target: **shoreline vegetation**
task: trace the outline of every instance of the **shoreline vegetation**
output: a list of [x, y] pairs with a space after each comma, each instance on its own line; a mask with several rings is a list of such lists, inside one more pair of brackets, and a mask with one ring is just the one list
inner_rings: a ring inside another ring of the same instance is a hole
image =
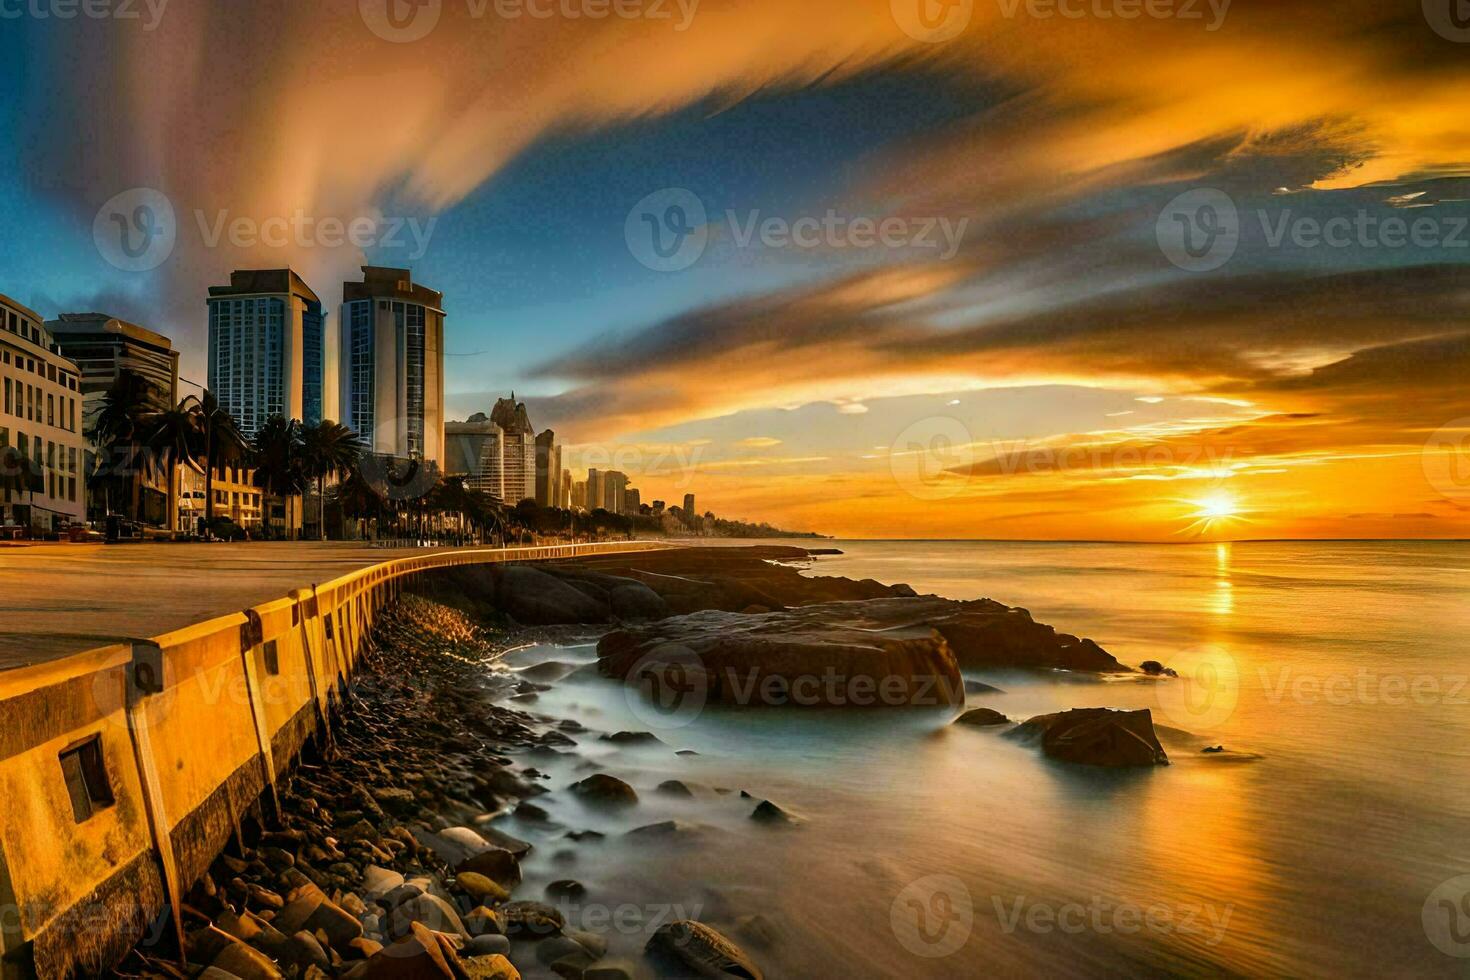
[[[278, 811], [261, 826], [251, 821], [184, 898], [184, 951], [174, 947], [172, 930], [159, 930], [116, 968], [120, 976], [260, 980], [288, 977], [312, 980], [510, 980], [514, 978], [763, 977], [755, 956], [768, 932], [755, 908], [702, 923], [696, 916], [649, 923], [636, 957], [616, 949], [576, 910], [586, 888], [572, 877], [550, 882], [538, 891], [524, 887], [521, 864], [533, 845], [496, 827], [498, 817], [537, 818], [536, 798], [555, 791], [621, 813], [637, 805], [639, 791], [601, 766], [569, 785], [553, 787], [535, 762], [549, 752], [572, 758], [580, 737], [616, 744], [659, 743], [652, 732], [598, 732], [577, 720], [536, 714], [536, 697], [571, 671], [555, 661], [511, 671], [500, 661], [527, 644], [598, 643], [597, 673], [656, 706], [670, 690], [696, 712], [705, 705], [941, 708], [963, 724], [999, 731], [1064, 762], [1112, 767], [1168, 764], [1157, 735], [1188, 737], [1153, 725], [1148, 711], [1072, 710], [1019, 723], [969, 700], [999, 691], [961, 676], [961, 668], [994, 666], [1167, 681], [1170, 671], [1158, 663], [1130, 669], [1094, 643], [1034, 622], [1028, 612], [985, 599], [967, 603], [917, 594], [907, 586], [800, 574], [813, 557], [800, 547], [690, 548], [531, 565], [467, 566], [441, 571], [381, 616], [337, 719], [278, 788]], [[774, 802], [741, 795], [752, 820], [770, 824], [801, 823]], [[593, 863], [602, 832], [573, 827], [557, 840]], [[680, 828], [653, 823], [628, 833], [658, 836]]]

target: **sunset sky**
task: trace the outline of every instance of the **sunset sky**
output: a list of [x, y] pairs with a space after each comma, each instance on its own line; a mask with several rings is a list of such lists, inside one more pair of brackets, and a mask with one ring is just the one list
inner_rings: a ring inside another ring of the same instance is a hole
[[[1470, 537], [1470, 33], [1419, 0], [1094, 2], [1057, 5], [1015, 0], [622, 0], [639, 17], [591, 17], [598, 0], [545, 0], [543, 19], [508, 1], [426, 0], [386, 20], [383, 0], [139, 3], [137, 19], [24, 15], [0, 20], [0, 203], [8, 230], [0, 289], [43, 314], [103, 310], [171, 335], [189, 378], [203, 381], [205, 289], [240, 267], [296, 267], [336, 315], [341, 282], [365, 262], [405, 267], [446, 296], [449, 416], [461, 419], [515, 389], [534, 420], [576, 447], [572, 463], [627, 469], [647, 500], [697, 492], [702, 510], [844, 536], [1193, 540], [1203, 537]], [[160, 266], [140, 273], [116, 268], [93, 242], [93, 219], [108, 200], [139, 186], [161, 191], [175, 210], [177, 244]], [[261, 222], [295, 216], [410, 219], [427, 237], [366, 247], [304, 239], [277, 246], [209, 239], [220, 215]], [[646, 237], [692, 199], [706, 215], [690, 240], [705, 247], [662, 262]], [[757, 230], [768, 219], [838, 227], [805, 240]]]

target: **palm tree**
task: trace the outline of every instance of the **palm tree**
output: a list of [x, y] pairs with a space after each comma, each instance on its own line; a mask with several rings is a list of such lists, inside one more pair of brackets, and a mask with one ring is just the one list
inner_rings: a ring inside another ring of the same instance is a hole
[[153, 413], [144, 420], [142, 439], [143, 445], [148, 449], [147, 464], [150, 470], [161, 471], [167, 485], [169, 518], [171, 528], [177, 525], [176, 507], [178, 498], [174, 488], [174, 478], [179, 465], [194, 464], [193, 454], [200, 441], [201, 418], [197, 412], [191, 410], [188, 400], [173, 408]]
[[304, 428], [301, 432], [301, 447], [304, 475], [316, 481], [318, 502], [318, 523], [320, 540], [326, 540], [325, 503], [325, 482], [328, 477], [341, 478], [357, 469], [363, 454], [363, 447], [356, 433], [348, 427], [333, 421], [324, 420], [316, 426]]
[[180, 407], [196, 416], [196, 431], [199, 442], [193, 457], [202, 460], [205, 470], [206, 526], [212, 526], [214, 512], [213, 473], [222, 465], [239, 463], [247, 456], [249, 447], [231, 415], [222, 407], [214, 396], [206, 389], [200, 397], [191, 396], [182, 403]]
[[[143, 432], [148, 417], [167, 407], [159, 402], [156, 390], [141, 374], [123, 368], [104, 396], [102, 405], [90, 431], [86, 433], [96, 446], [97, 464], [92, 481], [106, 490], [127, 485], [127, 517], [137, 519], [141, 484], [138, 478], [138, 461], [142, 452]], [[110, 510], [110, 494], [107, 494], [108, 504], [105, 509]]]
[[[278, 415], [266, 420], [257, 431], [250, 454], [250, 463], [255, 469], [254, 482], [270, 496], [288, 497], [302, 493], [308, 481], [303, 463], [301, 425], [298, 420], [290, 420]], [[288, 520], [287, 535], [291, 531]]]
[[381, 522], [388, 513], [381, 496], [362, 475], [360, 470], [354, 469], [335, 487], [335, 498], [344, 516], [359, 520], [372, 520]]

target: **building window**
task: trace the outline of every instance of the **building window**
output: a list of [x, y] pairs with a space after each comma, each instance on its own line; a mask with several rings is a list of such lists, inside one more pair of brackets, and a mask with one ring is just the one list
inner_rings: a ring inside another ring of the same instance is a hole
[[61, 753], [59, 758], [76, 822], [82, 823], [91, 818], [97, 811], [112, 806], [115, 801], [103, 757], [100, 736], [94, 736], [88, 740]]

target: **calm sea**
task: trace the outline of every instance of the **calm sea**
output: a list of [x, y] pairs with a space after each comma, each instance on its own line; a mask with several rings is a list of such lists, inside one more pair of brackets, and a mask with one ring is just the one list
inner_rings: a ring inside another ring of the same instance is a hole
[[[535, 761], [557, 789], [599, 767], [632, 782], [644, 799], [632, 812], [609, 817], [557, 792], [541, 799], [556, 829], [512, 818], [496, 825], [535, 840], [528, 887], [571, 876], [589, 887], [571, 916], [608, 935], [615, 949], [634, 957], [655, 919], [682, 913], [717, 923], [740, 939], [772, 977], [1096, 976], [1101, 974], [1468, 975], [1470, 865], [1470, 545], [1459, 543], [1252, 543], [1228, 545], [1152, 545], [833, 541], [846, 554], [821, 560], [810, 573], [867, 577], [961, 599], [985, 596], [1029, 608], [1037, 620], [1094, 639], [1127, 664], [1155, 658], [1179, 670], [1180, 680], [1083, 683], [1021, 675], [971, 674], [1006, 693], [971, 697], [1016, 719], [1072, 706], [1150, 707], [1158, 723], [1192, 731], [1204, 741], [1168, 744], [1174, 765], [1141, 772], [1100, 771], [1054, 763], [989, 731], [952, 727], [936, 712], [716, 708], [660, 726], [619, 685], [594, 677], [571, 677], [528, 707], [552, 717], [575, 717], [596, 731], [655, 730], [665, 745], [621, 748], [583, 735], [574, 751]], [[763, 827], [747, 819], [753, 801], [715, 787], [771, 798], [804, 819], [796, 828]], [[525, 648], [508, 659], [513, 666], [595, 660], [593, 646]], [[668, 818], [689, 826], [668, 837], [621, 838], [622, 831]], [[697, 785], [694, 799], [667, 798], [653, 788], [674, 777]], [[1202, 743], [1261, 758], [1234, 762], [1199, 754]], [[573, 843], [566, 830], [602, 830], [604, 841]]]

